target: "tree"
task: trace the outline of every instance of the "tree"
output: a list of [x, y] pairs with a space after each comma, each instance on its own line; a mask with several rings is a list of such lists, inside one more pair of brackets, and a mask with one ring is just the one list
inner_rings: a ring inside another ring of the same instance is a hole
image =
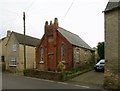
[[99, 42], [97, 46], [97, 51], [100, 58], [100, 59], [104, 59], [104, 42]]

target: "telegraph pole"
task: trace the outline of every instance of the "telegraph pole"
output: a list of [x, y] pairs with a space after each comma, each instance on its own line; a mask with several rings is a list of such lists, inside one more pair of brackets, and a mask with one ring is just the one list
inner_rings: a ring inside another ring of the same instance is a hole
[[25, 25], [25, 12], [23, 12], [23, 22], [24, 26], [23, 24], [24, 29], [24, 70], [26, 70], [26, 37], [25, 36], [26, 36], [25, 32], [26, 34], [25, 30], [26, 32]]

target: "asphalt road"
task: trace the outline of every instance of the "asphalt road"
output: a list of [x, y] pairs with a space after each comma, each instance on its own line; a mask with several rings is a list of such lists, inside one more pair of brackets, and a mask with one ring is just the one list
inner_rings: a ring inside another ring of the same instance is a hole
[[28, 77], [17, 75], [15, 75], [7, 73], [3, 73], [2, 76], [2, 89], [91, 89], [91, 88], [87, 86], [83, 86], [81, 85], [68, 83], [64, 82], [60, 82], [48, 80], [39, 79], [35, 78]]

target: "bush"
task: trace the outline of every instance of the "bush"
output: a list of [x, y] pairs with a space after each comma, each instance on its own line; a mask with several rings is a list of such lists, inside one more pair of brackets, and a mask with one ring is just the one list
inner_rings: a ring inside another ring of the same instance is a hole
[[48, 67], [48, 71], [51, 71], [51, 69], [52, 68]]
[[28, 71], [25, 69], [24, 68], [23, 73], [26, 77]]
[[57, 66], [57, 72], [59, 72], [63, 71], [63, 69], [65, 65], [60, 61], [58, 65]]

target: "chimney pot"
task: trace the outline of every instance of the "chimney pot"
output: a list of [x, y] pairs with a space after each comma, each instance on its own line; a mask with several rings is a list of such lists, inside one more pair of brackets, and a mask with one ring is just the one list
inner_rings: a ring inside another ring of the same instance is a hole
[[45, 25], [48, 25], [48, 21], [47, 22], [46, 20]]
[[58, 23], [58, 19], [56, 17], [54, 20], [54, 23]]
[[52, 21], [50, 21], [50, 25], [52, 25]]

